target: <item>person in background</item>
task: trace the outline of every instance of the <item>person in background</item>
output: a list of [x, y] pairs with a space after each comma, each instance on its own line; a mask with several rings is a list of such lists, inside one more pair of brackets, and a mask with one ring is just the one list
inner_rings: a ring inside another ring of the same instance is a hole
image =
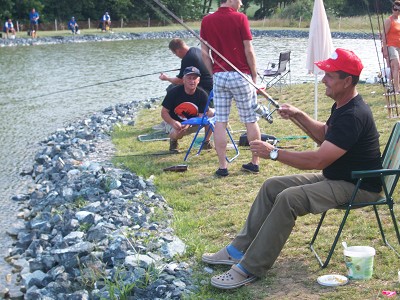
[[[232, 99], [235, 100], [241, 122], [246, 124], [248, 141], [259, 140], [261, 135], [257, 121], [258, 117], [253, 108], [257, 103], [257, 96], [255, 87], [249, 81], [256, 83], [257, 75], [255, 54], [252, 44], [252, 36], [246, 15], [238, 12], [242, 4], [241, 0], [220, 0], [221, 4], [217, 11], [204, 17], [201, 23], [200, 35], [204, 40], [237, 68], [241, 71], [242, 75], [235, 71], [233, 67], [213, 51], [210, 58], [210, 48], [203, 42], [201, 47], [203, 60], [209, 71], [213, 76], [213, 86], [215, 113], [216, 122], [214, 136], [215, 147], [218, 155], [219, 167], [215, 173], [219, 176], [228, 176], [227, 162], [225, 158], [227, 144], [226, 129], [231, 109]], [[252, 154], [251, 162], [242, 166], [242, 170], [253, 173], [259, 173], [259, 156]]]
[[11, 34], [13, 38], [15, 38], [15, 34], [16, 34], [12, 20], [9, 17], [8, 20], [5, 22], [3, 31], [6, 33], [7, 38], [9, 38], [9, 34]]
[[68, 24], [68, 29], [70, 29], [73, 35], [74, 34], [79, 34], [79, 27], [74, 17], [72, 17]]
[[105, 13], [102, 18], [102, 31], [108, 31], [110, 29], [111, 25], [111, 18], [108, 12], [105, 12]]
[[[183, 85], [178, 85], [167, 92], [167, 94], [162, 103], [161, 117], [166, 122], [166, 132], [169, 133], [170, 141], [170, 151], [176, 153], [178, 152], [178, 140], [183, 138], [183, 136], [196, 132], [198, 128], [196, 126], [182, 125], [182, 122], [193, 117], [202, 116], [206, 106], [208, 98], [207, 93], [202, 89], [198, 87], [201, 75], [200, 71], [195, 67], [191, 66], [186, 68], [183, 73]], [[203, 146], [204, 151], [205, 150], [213, 149], [210, 142], [211, 130]], [[207, 116], [211, 117], [215, 114], [212, 109], [208, 109]], [[209, 130], [206, 126], [205, 131]]]
[[37, 37], [37, 33], [38, 29], [39, 19], [40, 17], [38, 12], [36, 12], [35, 8], [32, 8], [32, 9], [29, 15], [30, 23], [30, 30], [32, 38], [36, 38]]
[[209, 94], [213, 86], [212, 75], [210, 74], [203, 61], [201, 51], [198, 47], [189, 47], [182, 39], [178, 38], [173, 38], [169, 43], [169, 48], [171, 52], [181, 59], [181, 63], [180, 70], [179, 74], [175, 77], [169, 77], [164, 73], [160, 73], [159, 79], [164, 81], [168, 81], [172, 84], [167, 88], [167, 91], [173, 87], [177, 85], [183, 84], [183, 74], [186, 67], [193, 66], [200, 70], [201, 76], [199, 86], [205, 90]]
[[384, 34], [382, 34], [382, 47], [383, 55], [385, 59], [389, 60], [390, 64], [391, 72], [391, 76], [394, 90], [393, 92], [399, 95], [400, 91], [400, 77], [399, 73], [400, 69], [399, 67], [400, 61], [399, 57], [400, 49], [400, 20], [399, 16], [400, 12], [400, 0], [395, 0], [392, 6], [392, 15], [384, 21]]
[[[263, 184], [251, 208], [243, 228], [228, 246], [213, 254], [203, 254], [202, 259], [205, 263], [232, 265], [231, 269], [226, 273], [212, 277], [211, 284], [217, 288], [226, 289], [238, 288], [263, 276], [273, 265], [289, 237], [298, 217], [308, 214], [319, 214], [348, 202], [358, 180], [352, 178], [351, 172], [357, 170], [382, 169], [379, 139], [379, 135], [369, 106], [358, 93], [356, 88], [363, 66], [361, 61], [352, 51], [338, 48], [329, 59], [314, 63], [326, 73], [322, 80], [326, 87], [325, 94], [334, 100], [331, 110], [331, 115], [325, 123], [315, 120], [299, 109], [288, 104], [282, 104], [278, 111], [284, 119], [293, 119], [301, 125], [309, 135], [319, 142], [320, 146], [317, 150], [301, 151], [289, 151], [277, 148], [269, 143], [258, 140], [250, 141], [250, 150], [257, 156], [279, 162], [303, 170], [322, 170], [322, 172], [307, 173], [269, 178]], [[382, 186], [379, 178], [366, 178], [361, 184], [355, 199], [356, 202], [370, 202], [379, 200]]]

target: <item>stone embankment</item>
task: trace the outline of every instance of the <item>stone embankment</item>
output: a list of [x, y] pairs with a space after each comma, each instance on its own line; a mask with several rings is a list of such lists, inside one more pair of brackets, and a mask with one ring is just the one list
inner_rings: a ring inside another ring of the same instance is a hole
[[[133, 33], [102, 33], [90, 35], [85, 34], [81, 35], [60, 36], [46, 37], [42, 37], [35, 39], [27, 38], [5, 39], [0, 39], [0, 47], [13, 46], [23, 46], [38, 45], [57, 44], [90, 42], [113, 41], [131, 40], [152, 39], [171, 39], [175, 37], [185, 38], [194, 37], [189, 31], [167, 31], [165, 32]], [[308, 38], [308, 31], [296, 30], [252, 30], [253, 36], [256, 37], [277, 37], [300, 38]], [[332, 37], [340, 39], [372, 39], [373, 35], [369, 33], [332, 32]]]
[[138, 110], [153, 107], [156, 99], [149, 100], [115, 106], [59, 129], [41, 143], [42, 148], [35, 157], [32, 169], [25, 170], [23, 175], [32, 177], [34, 182], [27, 193], [13, 196], [13, 201], [20, 203], [18, 220], [7, 233], [16, 240], [7, 260], [14, 268], [15, 273], [9, 275], [10, 287], [2, 287], [0, 298], [15, 299], [126, 299], [129, 294], [129, 299], [180, 299], [196, 290], [191, 280], [191, 269], [189, 263], [174, 261], [177, 257], [185, 252], [185, 244], [175, 235], [170, 223], [173, 213], [163, 197], [155, 192], [152, 178], [144, 179], [112, 164], [113, 146], [110, 139], [110, 132], [120, 124], [133, 125]]

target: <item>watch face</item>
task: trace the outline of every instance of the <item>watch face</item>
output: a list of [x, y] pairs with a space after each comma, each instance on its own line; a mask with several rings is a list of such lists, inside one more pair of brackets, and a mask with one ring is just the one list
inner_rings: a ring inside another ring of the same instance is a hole
[[272, 160], [276, 160], [278, 157], [278, 150], [276, 149], [272, 150], [270, 153], [270, 157]]

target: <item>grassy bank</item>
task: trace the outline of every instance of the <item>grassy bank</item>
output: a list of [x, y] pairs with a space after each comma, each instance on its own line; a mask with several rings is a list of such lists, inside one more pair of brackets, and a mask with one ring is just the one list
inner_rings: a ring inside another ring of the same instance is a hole
[[[196, 278], [202, 290], [192, 299], [288, 299], [296, 297], [300, 299], [372, 299], [381, 298], [381, 291], [398, 289], [400, 285], [397, 281], [398, 257], [382, 243], [372, 210], [366, 209], [353, 212], [341, 238], [350, 245], [368, 245], [376, 248], [374, 275], [370, 281], [351, 281], [348, 285], [337, 288], [329, 288], [318, 285], [316, 281], [318, 276], [331, 273], [346, 274], [341, 246], [338, 247], [327, 269], [321, 270], [316, 260], [308, 248], [308, 244], [316, 227], [319, 216], [310, 215], [298, 219], [294, 230], [277, 261], [266, 277], [247, 287], [232, 291], [222, 291], [212, 288], [209, 284], [210, 275], [203, 270], [206, 265], [201, 262], [202, 252], [213, 252], [228, 244], [243, 224], [256, 193], [264, 180], [272, 176], [299, 173], [296, 169], [268, 160], [262, 160], [260, 174], [256, 175], [245, 173], [240, 170], [242, 164], [250, 161], [250, 153], [246, 147], [240, 147], [240, 155], [229, 167], [231, 175], [225, 178], [215, 178], [214, 173], [218, 165], [215, 151], [203, 151], [200, 156], [190, 156], [188, 164], [188, 171], [183, 173], [163, 172], [164, 167], [183, 163], [184, 154], [165, 154], [169, 145], [168, 141], [138, 142], [137, 135], [152, 132], [152, 126], [161, 122], [160, 107], [141, 111], [134, 126], [125, 126], [116, 129], [113, 135], [113, 141], [117, 148], [114, 163], [147, 178], [153, 175], [158, 194], [162, 194], [174, 211], [173, 227], [176, 233], [188, 246], [187, 253], [181, 260], [193, 260]], [[279, 145], [284, 148], [296, 150], [314, 149], [314, 144], [311, 139], [295, 138], [305, 136], [294, 124], [275, 115], [274, 124], [269, 124], [263, 120], [259, 121], [262, 132], [273, 135], [281, 139]], [[396, 118], [388, 118], [382, 87], [378, 85], [359, 85], [359, 91], [372, 109], [381, 137], [382, 150], [385, 145]], [[290, 102], [313, 116], [313, 84], [301, 84], [285, 89], [280, 93], [270, 91], [281, 103]], [[329, 215], [319, 243], [320, 250], [326, 250], [336, 229], [341, 212], [332, 211]], [[324, 86], [319, 85], [319, 120], [326, 120], [333, 101], [324, 95]], [[235, 108], [229, 124], [237, 141], [245, 128], [238, 120]], [[179, 145], [183, 151], [189, 146], [192, 137], [185, 137]], [[223, 272], [228, 267], [216, 267], [213, 275]], [[397, 205], [395, 210], [400, 217], [400, 209]], [[384, 223], [388, 225], [389, 219], [385, 218]], [[265, 99], [259, 99], [265, 103]]]
[[[375, 34], [379, 30], [378, 22], [375, 17], [370, 20], [368, 16], [361, 16], [357, 17], [335, 18], [330, 18], [329, 23], [332, 32], [344, 32], [367, 33], [371, 33], [371, 22], [372, 22]], [[296, 30], [308, 30], [310, 24], [310, 20], [294, 19], [285, 19], [272, 17], [261, 20], [251, 20], [250, 22], [251, 28], [265, 30], [289, 29]], [[157, 32], [181, 30], [185, 30], [181, 25], [177, 24], [167, 23], [166, 26], [130, 27], [125, 27], [121, 28], [119, 22], [116, 20], [111, 31], [116, 32], [138, 33], [149, 32]], [[66, 36], [71, 35], [70, 30], [44, 31], [39, 29], [38, 33], [38, 37]], [[95, 34], [104, 35], [100, 29], [94, 28], [93, 27], [89, 29], [82, 29], [80, 34]], [[200, 28], [200, 21], [194, 22], [189, 22], [186, 20], [182, 20], [191, 28], [197, 30]], [[24, 38], [28, 38], [26, 31], [17, 32], [17, 37]], [[83, 25], [88, 26], [83, 22], [79, 22]]]

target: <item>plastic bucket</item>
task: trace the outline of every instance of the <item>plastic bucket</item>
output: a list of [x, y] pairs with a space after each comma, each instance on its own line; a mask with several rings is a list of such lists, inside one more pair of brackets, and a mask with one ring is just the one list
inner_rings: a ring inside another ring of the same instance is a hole
[[375, 252], [374, 248], [367, 246], [351, 246], [344, 249], [344, 256], [346, 267], [348, 271], [348, 278], [353, 279], [366, 280], [371, 278], [373, 273], [373, 265]]

